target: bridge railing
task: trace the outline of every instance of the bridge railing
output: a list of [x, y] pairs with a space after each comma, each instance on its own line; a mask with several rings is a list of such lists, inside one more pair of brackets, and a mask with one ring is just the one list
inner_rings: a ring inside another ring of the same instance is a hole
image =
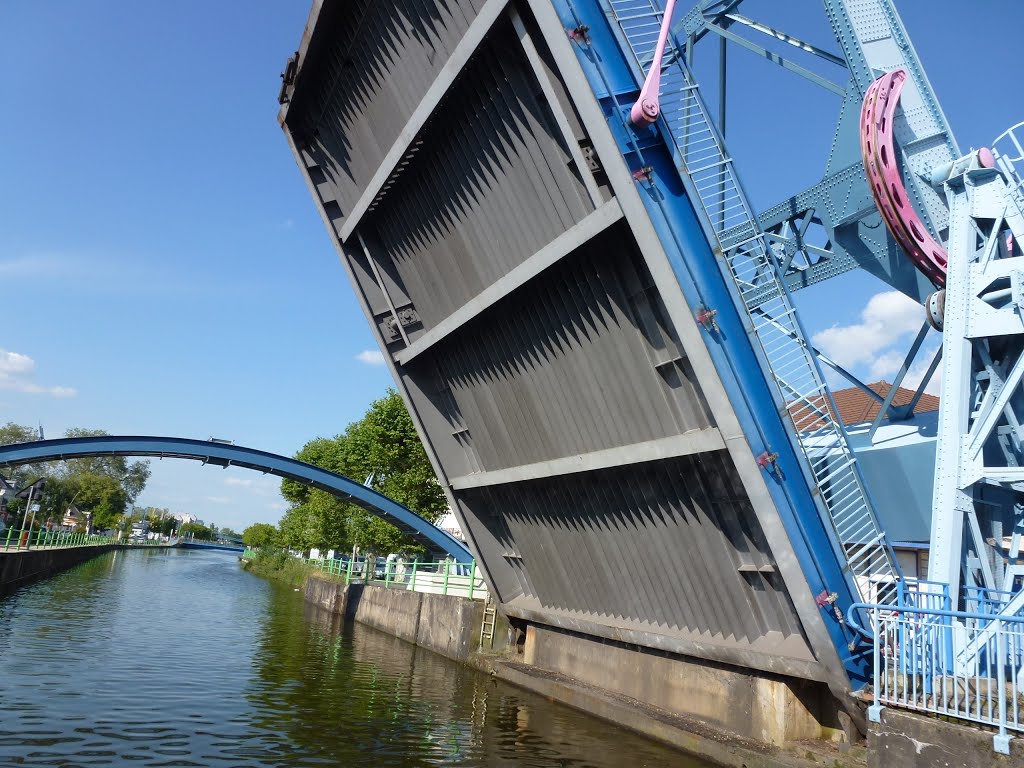
[[[869, 718], [877, 722], [883, 707], [896, 707], [975, 723], [997, 729], [993, 744], [997, 752], [1009, 753], [1009, 732], [1024, 733], [1024, 617], [945, 610], [920, 605], [890, 606], [858, 603], [850, 607], [847, 617], [851, 626], [872, 640], [873, 652], [873, 703], [869, 710]], [[874, 634], [861, 626], [859, 619], [869, 614]]]
[[363, 583], [389, 588], [446, 595], [454, 595], [474, 599], [487, 600], [487, 587], [474, 561], [466, 562], [443, 561], [439, 562], [407, 562], [391, 561], [379, 566], [372, 561], [332, 558], [312, 558], [307, 561], [310, 566], [326, 573], [345, 579], [346, 583]]
[[86, 546], [96, 546], [116, 543], [114, 538], [100, 535], [41, 528], [32, 530], [24, 529], [7, 528], [5, 532], [0, 533], [0, 539], [3, 543], [2, 552], [35, 549], [45, 549]]

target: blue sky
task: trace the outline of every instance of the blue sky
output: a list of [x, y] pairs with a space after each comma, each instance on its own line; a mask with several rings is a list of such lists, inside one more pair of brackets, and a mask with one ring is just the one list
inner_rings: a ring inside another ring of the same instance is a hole
[[[74, 426], [102, 428], [114, 433], [228, 438], [245, 445], [291, 455], [312, 436], [337, 434], [391, 384], [387, 371], [364, 352], [377, 348], [276, 122], [278, 74], [299, 40], [308, 8], [305, 0], [256, 0], [247, 4], [188, 0], [167, 4], [123, 0], [0, 2], [0, 42], [5, 118], [0, 124], [0, 302], [0, 422], [41, 423], [51, 438]], [[1000, 31], [1021, 28], [1024, 7], [1008, 2], [955, 3], [914, 1], [896, 3], [962, 148], [984, 144], [1023, 117], [1014, 38]], [[769, 204], [818, 180], [839, 101], [741, 50], [731, 55], [730, 137], [741, 173], [757, 204]], [[912, 337], [917, 315], [868, 277], [853, 275], [800, 297], [805, 323], [869, 378], [886, 367], [878, 362]], [[275, 479], [239, 470], [216, 470], [181, 461], [154, 461], [151, 483], [139, 502], [195, 513], [208, 521], [239, 528], [257, 520], [276, 522], [284, 508]], [[818, 1], [778, 4], [749, 0], [744, 12], [836, 50]]]

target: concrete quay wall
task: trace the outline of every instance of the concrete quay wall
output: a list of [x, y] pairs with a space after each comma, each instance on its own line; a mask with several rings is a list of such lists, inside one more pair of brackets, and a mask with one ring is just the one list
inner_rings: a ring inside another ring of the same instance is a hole
[[1010, 739], [1010, 755], [997, 754], [993, 749], [993, 733], [955, 722], [922, 716], [889, 708], [883, 708], [879, 723], [870, 723], [868, 735], [868, 768], [888, 768], [896, 766], [900, 768], [1004, 768], [1024, 766], [1024, 741], [1019, 738]]
[[68, 569], [99, 555], [120, 548], [119, 545], [108, 544], [104, 545], [0, 552], [0, 593], [9, 592], [36, 579], [43, 578]]
[[524, 664], [565, 675], [582, 683], [602, 688], [668, 712], [697, 719], [714, 729], [765, 745], [780, 746], [803, 740], [846, 741], [851, 734], [848, 719], [824, 684], [736, 668], [539, 625], [527, 626], [523, 660]]
[[476, 650], [484, 607], [481, 602], [457, 596], [423, 593], [359, 584], [346, 585], [340, 582], [312, 575], [305, 581], [305, 599], [321, 608], [346, 617], [457, 661], [466, 662]]

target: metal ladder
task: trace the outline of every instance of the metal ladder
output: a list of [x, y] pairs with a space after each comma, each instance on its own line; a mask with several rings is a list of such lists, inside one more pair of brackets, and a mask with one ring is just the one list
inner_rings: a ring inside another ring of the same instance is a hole
[[[794, 441], [805, 461], [805, 470], [821, 509], [835, 533], [838, 550], [863, 602], [895, 603], [900, 572], [892, 550], [872, 508], [843, 429], [837, 421], [831, 397], [781, 277], [779, 266], [748, 202], [717, 129], [710, 120], [697, 83], [685, 65], [682, 54], [670, 38], [661, 75], [661, 119], [675, 151], [675, 162], [697, 211], [720, 250], [722, 270], [735, 286], [737, 308], [748, 324], [748, 336], [761, 353], [760, 360], [767, 379], [774, 384], [792, 424]], [[620, 43], [632, 53], [639, 80], [652, 59], [664, 12], [657, 0], [601, 0]], [[742, 225], [747, 237], [737, 241], [725, 239], [723, 234]]]
[[479, 642], [479, 647], [482, 651], [484, 647], [484, 641], [486, 640], [488, 649], [493, 649], [493, 640], [496, 623], [496, 604], [492, 598], [488, 596], [485, 602], [483, 619], [482, 621]]

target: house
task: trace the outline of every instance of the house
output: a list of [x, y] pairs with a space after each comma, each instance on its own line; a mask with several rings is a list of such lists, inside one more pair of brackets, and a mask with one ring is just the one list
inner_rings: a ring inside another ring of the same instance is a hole
[[80, 524], [84, 525], [86, 520], [86, 516], [76, 505], [72, 503], [65, 512], [61, 522], [61, 527], [70, 529], [74, 528]]
[[196, 516], [190, 513], [179, 513], [174, 515], [174, 518], [182, 524], [193, 524], [204, 525], [203, 521]]
[[[926, 393], [921, 395], [909, 419], [892, 421], [887, 414], [873, 433], [871, 427], [880, 410], [880, 401], [857, 386], [832, 391], [834, 406], [821, 402], [815, 404], [819, 412], [826, 405], [830, 414], [842, 423], [879, 520], [893, 548], [902, 573], [910, 577], [927, 579], [938, 416], [940, 397]], [[813, 418], [809, 410], [794, 415], [805, 431], [811, 432], [823, 426], [823, 421]], [[907, 405], [914, 399], [915, 391], [900, 387], [892, 399], [895, 406]], [[887, 397], [892, 385], [883, 380], [868, 385], [880, 398]], [[848, 541], [846, 546], [854, 546], [858, 542]]]
[[16, 491], [15, 487], [4, 477], [0, 474], [0, 531], [7, 527], [9, 517], [7, 507], [8, 502], [15, 497]]
[[453, 511], [449, 509], [435, 524], [436, 527], [446, 532], [458, 540], [465, 542], [465, 537]]

